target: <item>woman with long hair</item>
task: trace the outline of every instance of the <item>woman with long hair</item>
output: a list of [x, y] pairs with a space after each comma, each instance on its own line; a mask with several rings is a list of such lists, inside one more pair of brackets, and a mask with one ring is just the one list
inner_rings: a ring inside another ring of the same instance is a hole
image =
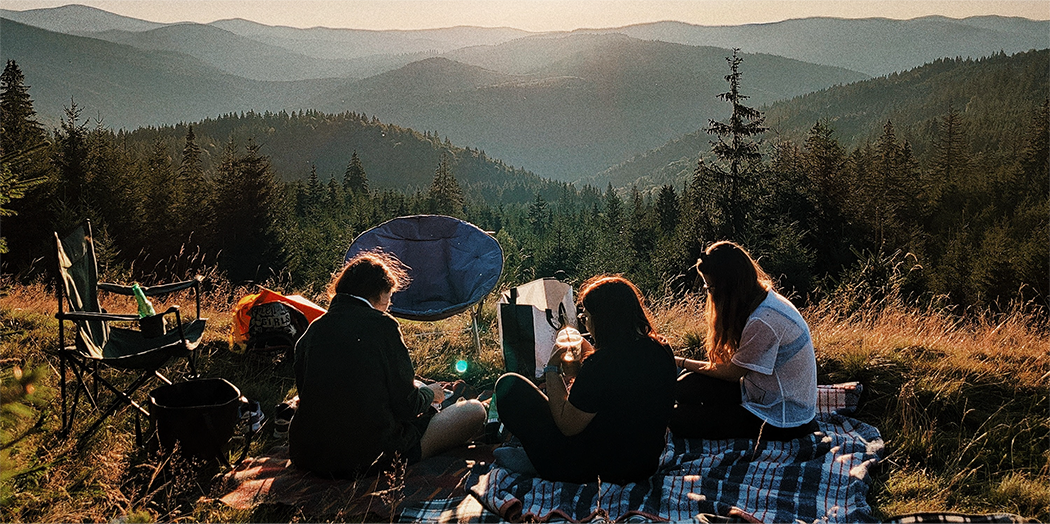
[[817, 394], [815, 354], [808, 325], [793, 305], [773, 289], [772, 280], [741, 246], [726, 240], [714, 244], [701, 254], [696, 266], [705, 283], [707, 330], [706, 345], [708, 359], [702, 361], [675, 357], [676, 364], [685, 371], [679, 377], [676, 388], [677, 404], [669, 427], [676, 436], [699, 438], [763, 438], [769, 440], [790, 440], [814, 431]]
[[390, 468], [397, 459], [412, 463], [465, 443], [482, 429], [486, 415], [485, 407], [477, 400], [459, 401], [437, 412], [431, 404], [446, 397], [440, 383], [419, 386], [415, 380], [414, 369], [397, 321], [387, 313], [392, 294], [408, 285], [407, 272], [394, 256], [376, 251], [356, 255], [333, 277], [328, 292], [331, 303], [328, 311], [312, 323], [296, 345], [294, 367], [300, 404], [289, 427], [289, 445], [292, 462], [299, 467], [327, 476], [351, 477]]
[[546, 394], [520, 374], [505, 374], [496, 382], [495, 395], [501, 420], [509, 431], [519, 439], [531, 464], [543, 479], [581, 483], [596, 480], [620, 484], [644, 480], [655, 472], [665, 444], [666, 427], [673, 409], [676, 372], [673, 354], [663, 337], [656, 333], [640, 292], [631, 282], [621, 276], [599, 276], [586, 281], [579, 295], [581, 317], [593, 340], [593, 345], [585, 340], [583, 346], [584, 359], [569, 391], [564, 380], [562, 368], [564, 349], [556, 346], [544, 370]]

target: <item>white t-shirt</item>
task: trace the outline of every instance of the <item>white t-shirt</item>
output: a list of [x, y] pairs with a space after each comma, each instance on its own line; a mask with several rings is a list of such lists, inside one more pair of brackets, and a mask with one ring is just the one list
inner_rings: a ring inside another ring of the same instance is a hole
[[740, 347], [732, 357], [732, 363], [749, 370], [740, 380], [744, 407], [772, 426], [784, 428], [799, 426], [812, 420], [816, 415], [817, 387], [815, 354], [808, 325], [794, 306], [787, 299], [775, 292], [771, 291], [749, 317], [742, 332]]

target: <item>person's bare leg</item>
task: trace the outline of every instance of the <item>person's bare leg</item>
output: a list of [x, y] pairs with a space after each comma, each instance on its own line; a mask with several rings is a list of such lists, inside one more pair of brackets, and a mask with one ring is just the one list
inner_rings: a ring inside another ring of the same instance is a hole
[[421, 454], [423, 459], [429, 458], [454, 447], [464, 444], [480, 432], [487, 418], [487, 413], [483, 404], [476, 400], [465, 400], [453, 404], [441, 410], [431, 419], [421, 440]]

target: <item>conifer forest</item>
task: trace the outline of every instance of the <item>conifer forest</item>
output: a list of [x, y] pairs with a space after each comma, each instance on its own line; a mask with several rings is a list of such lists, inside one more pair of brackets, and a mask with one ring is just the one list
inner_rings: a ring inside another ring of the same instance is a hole
[[[54, 263], [54, 231], [65, 232], [85, 217], [92, 221], [102, 273], [110, 278], [146, 282], [213, 272], [239, 283], [276, 281], [301, 290], [323, 288], [355, 236], [395, 216], [436, 212], [462, 218], [493, 234], [505, 252], [503, 283], [510, 284], [556, 274], [576, 283], [598, 273], [623, 273], [652, 295], [671, 296], [696, 286], [690, 270], [701, 248], [725, 238], [747, 246], [786, 293], [805, 302], [839, 295], [844, 300], [876, 299], [887, 293], [958, 308], [1004, 309], [1021, 303], [1045, 309], [1049, 287], [1050, 103], [1046, 97], [1046, 50], [1013, 57], [999, 55], [965, 64], [976, 67], [1012, 62], [1014, 81], [1035, 82], [1042, 98], [1009, 99], [1009, 111], [937, 102], [935, 115], [917, 124], [884, 119], [870, 136], [840, 140], [843, 127], [852, 125], [845, 112], [821, 114], [807, 107], [807, 96], [775, 109], [781, 114], [793, 107], [807, 130], [796, 134], [782, 132], [762, 108], [749, 104], [746, 60], [734, 54], [726, 58], [725, 92], [718, 97], [728, 117], [707, 122], [701, 129], [705, 146], [685, 160], [674, 182], [597, 187], [542, 178], [473, 149], [454, 145], [435, 131], [416, 131], [352, 112], [333, 114], [309, 111], [228, 114], [204, 121], [128, 131], [107, 128], [104, 115], [87, 115], [72, 99], [59, 126], [49, 129], [37, 121], [31, 91], [17, 62], [8, 60], [2, 76], [2, 178], [0, 184], [2, 271], [22, 280], [49, 279]], [[335, 170], [311, 157], [318, 142], [335, 141], [343, 152]], [[895, 76], [864, 83], [866, 100], [892, 95]], [[987, 89], [1000, 89], [1002, 79], [989, 74]], [[845, 86], [839, 92], [844, 98], [863, 87]], [[927, 68], [958, 66], [950, 60]]]

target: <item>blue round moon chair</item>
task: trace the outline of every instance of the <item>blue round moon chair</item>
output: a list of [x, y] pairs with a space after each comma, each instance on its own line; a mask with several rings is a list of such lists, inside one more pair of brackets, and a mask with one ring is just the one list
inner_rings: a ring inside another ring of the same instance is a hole
[[345, 256], [344, 263], [360, 252], [378, 250], [392, 254], [407, 266], [411, 281], [407, 287], [393, 294], [389, 311], [392, 315], [409, 320], [433, 321], [443, 319], [464, 311], [482, 300], [495, 286], [502, 272], [503, 256], [501, 247], [493, 237], [474, 225], [456, 218], [440, 215], [415, 215], [392, 219], [363, 233], [354, 239]]

